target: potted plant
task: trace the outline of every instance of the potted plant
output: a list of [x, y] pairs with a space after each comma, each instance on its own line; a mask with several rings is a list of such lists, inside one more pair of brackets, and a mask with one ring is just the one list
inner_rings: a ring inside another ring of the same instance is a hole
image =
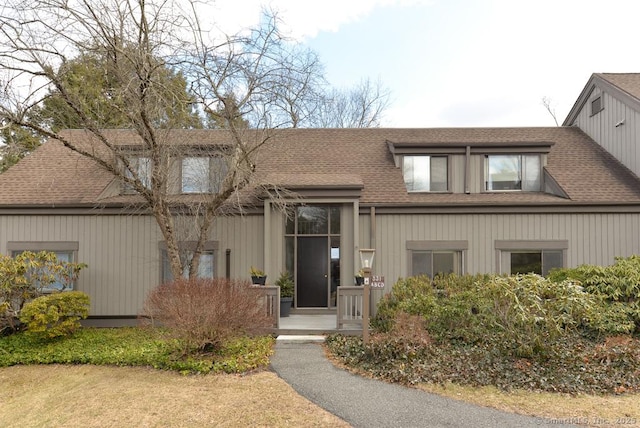
[[266, 275], [263, 271], [251, 266], [250, 270], [250, 274], [252, 279], [252, 283], [255, 285], [265, 285], [267, 276]]
[[360, 286], [364, 284], [364, 272], [362, 269], [358, 271], [355, 276], [355, 283]]
[[280, 317], [288, 317], [289, 315], [293, 300], [295, 284], [291, 275], [288, 271], [283, 271], [278, 279], [274, 284], [280, 287]]

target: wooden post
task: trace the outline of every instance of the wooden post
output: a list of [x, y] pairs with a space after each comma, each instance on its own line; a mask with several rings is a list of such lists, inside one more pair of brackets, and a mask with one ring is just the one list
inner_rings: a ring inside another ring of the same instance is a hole
[[371, 278], [371, 268], [364, 268], [364, 284], [363, 295], [362, 326], [362, 332], [363, 342], [365, 345], [369, 343], [369, 328], [370, 306], [370, 300]]

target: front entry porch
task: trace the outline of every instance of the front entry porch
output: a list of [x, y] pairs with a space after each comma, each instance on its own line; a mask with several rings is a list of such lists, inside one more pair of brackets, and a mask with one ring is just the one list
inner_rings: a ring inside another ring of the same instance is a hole
[[292, 309], [289, 317], [279, 317], [279, 287], [273, 286], [261, 286], [255, 288], [261, 292], [266, 311], [274, 319], [274, 332], [280, 335], [321, 335], [333, 333], [340, 333], [348, 335], [361, 335], [363, 322], [362, 314], [363, 298], [363, 287], [338, 287], [337, 298], [337, 307], [332, 309]]

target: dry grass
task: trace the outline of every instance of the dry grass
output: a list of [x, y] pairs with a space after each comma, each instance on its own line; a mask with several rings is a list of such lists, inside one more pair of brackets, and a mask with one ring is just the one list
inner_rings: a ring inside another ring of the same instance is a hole
[[423, 384], [418, 387], [423, 390], [463, 401], [510, 412], [541, 417], [559, 422], [565, 421], [569, 423], [603, 427], [609, 426], [626, 427], [640, 427], [640, 394], [632, 394], [616, 396], [572, 395], [548, 393], [536, 393], [525, 391], [504, 392], [492, 387], [475, 388], [449, 384], [445, 386]]
[[92, 366], [88, 365], [69, 366], [54, 365], [50, 366], [16, 366], [0, 369], [0, 427], [62, 426], [71, 428], [78, 427], [190, 427], [213, 426], [233, 427], [256, 426], [280, 427], [289, 426], [324, 427], [349, 427], [346, 423], [303, 398], [273, 373], [264, 371], [242, 376], [226, 375], [184, 376], [174, 373], [141, 368]]

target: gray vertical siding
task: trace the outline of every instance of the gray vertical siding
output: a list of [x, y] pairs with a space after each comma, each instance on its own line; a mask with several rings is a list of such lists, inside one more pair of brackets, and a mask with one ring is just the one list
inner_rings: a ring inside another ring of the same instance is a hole
[[[373, 273], [387, 277], [387, 293], [396, 280], [408, 274], [407, 240], [468, 240], [465, 268], [467, 273], [494, 272], [497, 268], [497, 256], [494, 244], [496, 240], [568, 240], [567, 261], [569, 267], [584, 263], [611, 264], [615, 257], [640, 253], [640, 214], [590, 214], [411, 214], [377, 214], [375, 233], [376, 258]], [[153, 218], [149, 216], [127, 216], [105, 215], [87, 216], [31, 215], [0, 216], [0, 230], [5, 231], [0, 242], [0, 251], [7, 255], [7, 241], [78, 241], [78, 260], [90, 266], [82, 272], [77, 288], [90, 294], [92, 303], [91, 316], [131, 316], [139, 313], [148, 292], [160, 281], [159, 244], [163, 239]], [[273, 210], [269, 220], [270, 234], [265, 234], [265, 217], [258, 215], [219, 218], [213, 228], [210, 238], [218, 242], [216, 265], [219, 276], [224, 276], [226, 248], [231, 250], [231, 278], [249, 279], [248, 269], [252, 265], [265, 269], [272, 283], [284, 267], [284, 218]], [[342, 283], [350, 284], [353, 280], [352, 275], [359, 267], [357, 248], [371, 248], [371, 223], [369, 214], [360, 215], [354, 225], [352, 203], [343, 205], [342, 249], [343, 253]], [[356, 260], [351, 260], [351, 250]], [[265, 235], [269, 240], [265, 246]]]
[[[517, 214], [401, 215], [377, 214], [375, 273], [385, 275], [388, 285], [408, 274], [408, 253], [405, 243], [410, 240], [468, 240], [465, 268], [467, 273], [496, 272], [498, 263], [494, 242], [498, 240], [568, 240], [567, 261], [569, 267], [581, 264], [611, 264], [616, 256], [627, 256], [640, 253], [640, 214]], [[360, 220], [361, 235], [360, 246], [366, 246], [368, 240], [362, 231], [368, 230], [369, 216], [363, 215]]]
[[223, 217], [218, 219], [211, 233], [211, 239], [219, 242], [219, 249], [217, 257], [218, 275], [224, 277], [225, 249], [231, 249], [231, 268], [230, 277], [240, 279], [250, 279], [249, 270], [251, 266], [267, 271], [269, 281], [274, 280], [277, 273], [268, 271], [264, 264], [264, 219], [262, 215], [244, 215], [246, 216]]
[[[636, 143], [640, 137], [640, 113], [636, 111], [612, 96], [596, 87], [574, 121], [577, 126], [637, 175], [640, 175], [640, 148]], [[591, 116], [591, 101], [601, 95], [605, 109], [595, 115]], [[621, 126], [615, 127], [618, 122], [624, 119], [625, 123]]]
[[[138, 315], [148, 292], [160, 282], [159, 245], [163, 238], [152, 216], [123, 216], [109, 215], [81, 216], [36, 215], [30, 216], [0, 216], [0, 230], [6, 231], [0, 241], [0, 252], [7, 255], [7, 241], [75, 241], [79, 242], [78, 261], [89, 265], [81, 274], [76, 288], [89, 294], [91, 298], [90, 316], [127, 316]], [[210, 239], [218, 241], [219, 245], [216, 260], [217, 275], [224, 276], [226, 248], [231, 249], [231, 277], [249, 279], [248, 269], [252, 265], [261, 266], [263, 258], [263, 217], [254, 215], [241, 217], [227, 217], [219, 219], [212, 229]]]
[[0, 251], [7, 255], [7, 241], [75, 241], [79, 242], [78, 261], [89, 265], [81, 274], [76, 288], [89, 294], [91, 298], [91, 315], [134, 315], [138, 314], [146, 293], [159, 282], [158, 242], [162, 239], [153, 218], [144, 216], [6, 216], [0, 217], [0, 227], [5, 233], [0, 242]]

